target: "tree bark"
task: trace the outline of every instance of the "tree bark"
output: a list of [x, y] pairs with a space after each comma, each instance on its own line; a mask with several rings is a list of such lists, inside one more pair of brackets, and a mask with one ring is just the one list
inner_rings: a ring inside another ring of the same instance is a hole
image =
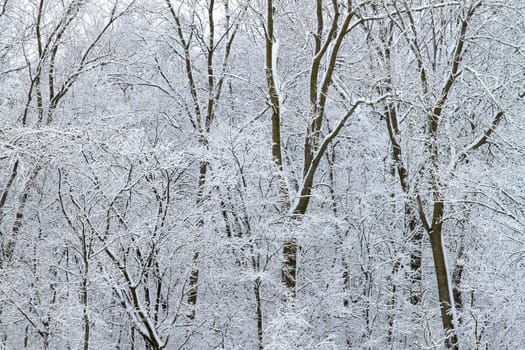
[[443, 328], [447, 337], [446, 342], [446, 347], [453, 349], [458, 349], [458, 339], [455, 331], [454, 318], [454, 309], [451, 294], [450, 282], [448, 276], [448, 269], [442, 238], [441, 227], [434, 227], [433, 231], [430, 234], [430, 238], [437, 281], [439, 299]]
[[260, 277], [257, 277], [254, 283], [254, 290], [256, 305], [257, 332], [258, 338], [258, 348], [259, 350], [263, 350], [264, 346], [263, 339], [263, 324], [262, 307], [260, 294], [260, 290], [261, 282]]
[[428, 222], [424, 213], [420, 197], [416, 198], [422, 223], [429, 236], [431, 245], [433, 259], [437, 282], [439, 303], [440, 307], [442, 323], [446, 338], [445, 343], [446, 347], [455, 350], [459, 349], [458, 344], [458, 339], [455, 328], [455, 316], [454, 303], [448, 273], [449, 270], [445, 254], [445, 250], [443, 242], [442, 229], [445, 205], [440, 192], [436, 191], [434, 200], [432, 222]]

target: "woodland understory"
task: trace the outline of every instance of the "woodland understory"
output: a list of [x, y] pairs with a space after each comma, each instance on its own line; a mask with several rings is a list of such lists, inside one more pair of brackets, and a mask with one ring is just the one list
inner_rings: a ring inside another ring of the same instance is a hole
[[525, 1], [515, 0], [0, 0], [0, 350], [37, 349], [130, 350], [189, 349], [327, 350], [338, 349], [521, 349], [525, 343], [525, 30]]

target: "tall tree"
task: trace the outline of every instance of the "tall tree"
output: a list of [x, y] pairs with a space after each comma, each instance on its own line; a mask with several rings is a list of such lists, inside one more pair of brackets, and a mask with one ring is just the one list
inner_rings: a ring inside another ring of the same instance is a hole
[[[410, 266], [416, 280], [421, 280], [421, 235], [417, 233], [416, 216], [429, 237], [435, 269], [443, 330], [447, 336], [446, 345], [451, 348], [459, 348], [459, 343], [456, 330], [458, 322], [455, 307], [462, 305], [460, 287], [462, 265], [457, 265], [453, 272], [454, 281], [449, 280], [452, 269], [445, 256], [444, 231], [445, 215], [447, 204], [447, 191], [459, 167], [465, 163], [472, 154], [489, 142], [503, 118], [505, 112], [489, 91], [482, 91], [476, 103], [485, 105], [484, 111], [470, 106], [464, 106], [478, 120], [484, 120], [484, 127], [472, 127], [463, 146], [451, 144], [448, 129], [461, 122], [461, 117], [453, 118], [453, 114], [468, 114], [459, 107], [451, 108], [463, 98], [468, 99], [457, 86], [469, 83], [469, 79], [476, 78], [463, 73], [464, 69], [469, 69], [469, 60], [472, 56], [467, 54], [468, 50], [473, 50], [473, 43], [468, 39], [469, 33], [475, 32], [476, 17], [486, 9], [481, 2], [473, 2], [459, 6], [445, 4], [415, 8], [401, 1], [384, 6], [375, 16], [387, 20], [379, 32], [377, 41], [379, 49], [380, 64], [385, 65], [383, 90], [397, 92], [398, 98], [385, 105], [383, 115], [392, 147], [392, 158], [402, 191], [406, 197], [404, 214], [415, 244], [411, 255]], [[402, 80], [396, 75], [392, 52], [397, 50], [393, 42], [398, 42], [399, 37], [403, 37], [413, 58], [419, 85], [417, 91], [422, 95], [411, 101], [402, 100]], [[413, 150], [409, 142], [402, 139], [403, 135], [415, 134], [413, 130], [403, 134], [400, 130], [400, 115], [407, 115], [409, 119], [413, 110], [419, 110], [424, 116], [416, 119], [422, 121], [422, 154], [408, 156]], [[419, 303], [420, 297], [416, 292], [412, 297], [412, 303]], [[464, 247], [458, 251], [460, 262]], [[449, 46], [450, 41], [454, 43], [450, 51]], [[431, 30], [425, 31], [425, 26], [429, 26]], [[455, 150], [447, 153], [446, 148]], [[418, 163], [414, 163], [414, 159], [420, 159]]]
[[[284, 176], [281, 133], [281, 107], [283, 95], [278, 78], [278, 69], [277, 62], [279, 38], [275, 32], [275, 14], [277, 10], [272, 1], [267, 2], [265, 33], [266, 47], [266, 62], [265, 71], [269, 94], [269, 101], [272, 111], [272, 154], [280, 175], [280, 189], [283, 205], [284, 214], [295, 218], [299, 218], [306, 214], [311, 198], [316, 173], [329, 145], [336, 138], [350, 118], [365, 100], [353, 100], [347, 101], [350, 105], [333, 127], [328, 130], [326, 118], [326, 113], [329, 103], [329, 96], [331, 92], [344, 40], [357, 25], [353, 21], [356, 5], [351, 1], [333, 1], [329, 6], [321, 0], [317, 0], [315, 4], [316, 21], [317, 25], [316, 31], [313, 35], [313, 53], [310, 60], [305, 69], [309, 72], [308, 95], [307, 126], [304, 138], [304, 157], [302, 165], [302, 174], [300, 178], [296, 196], [291, 196]], [[291, 295], [295, 294], [297, 274], [297, 257], [299, 246], [296, 237], [288, 237], [283, 248], [283, 257], [282, 280]], [[330, 21], [325, 25], [326, 20]]]

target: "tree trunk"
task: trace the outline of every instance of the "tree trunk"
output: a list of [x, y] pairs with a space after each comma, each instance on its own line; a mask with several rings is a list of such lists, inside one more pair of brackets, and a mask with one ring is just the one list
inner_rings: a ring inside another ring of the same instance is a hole
[[[189, 279], [189, 285], [190, 289], [188, 295], [188, 302], [190, 307], [190, 311], [188, 315], [189, 319], [195, 319], [196, 313], [196, 307], [198, 296], [199, 270], [199, 258], [200, 254], [199, 250], [195, 250], [193, 255], [192, 262], [192, 268]], [[204, 190], [206, 183], [206, 179], [208, 167], [208, 163], [206, 161], [202, 161], [200, 164], [197, 199], [197, 204], [201, 206], [204, 199]], [[204, 220], [201, 216], [197, 223], [197, 229], [201, 231], [204, 225]]]
[[282, 268], [282, 280], [289, 293], [291, 297], [295, 297], [296, 291], [297, 260], [298, 244], [296, 238], [289, 238], [286, 242], [283, 248], [283, 256], [284, 260]]
[[82, 289], [83, 311], [83, 323], [84, 329], [83, 350], [89, 350], [90, 329], [89, 306], [89, 269], [89, 259], [87, 245], [86, 241], [85, 232], [83, 232], [82, 241], [82, 251], [84, 263], [84, 270], [82, 282]]
[[199, 252], [195, 250], [194, 254], [193, 259], [192, 269], [189, 280], [190, 288], [188, 296], [188, 301], [190, 305], [190, 312], [188, 316], [191, 319], [195, 319], [196, 312], [195, 308], [196, 308], [198, 293], [199, 270], [198, 265], [199, 256]]
[[410, 280], [411, 284], [410, 301], [412, 305], [418, 305], [421, 301], [422, 298], [421, 293], [422, 271], [421, 273], [422, 259], [422, 253], [423, 233], [417, 223], [417, 220], [413, 211], [407, 202], [405, 205], [405, 218], [408, 219], [408, 234], [412, 245], [410, 251]]
[[256, 305], [257, 330], [258, 338], [258, 348], [259, 350], [263, 350], [264, 346], [263, 345], [263, 325], [262, 308], [260, 295], [260, 291], [261, 281], [259, 277], [257, 277], [254, 284], [254, 289]]
[[[442, 238], [442, 222], [440, 220], [432, 224], [432, 229], [429, 233], [433, 257], [437, 281], [439, 300], [440, 305], [442, 322], [444, 331], [447, 338], [445, 343], [447, 347], [455, 350], [459, 349], [457, 344], [458, 340], [455, 332], [454, 317], [454, 310], [449, 278], [448, 277], [448, 268]], [[441, 208], [443, 205], [441, 202]]]

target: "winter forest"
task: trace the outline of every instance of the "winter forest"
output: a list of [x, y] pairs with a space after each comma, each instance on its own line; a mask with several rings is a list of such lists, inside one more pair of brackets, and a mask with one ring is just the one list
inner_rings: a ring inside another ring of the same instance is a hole
[[183, 349], [331, 350], [342, 349], [523, 349], [525, 345], [525, 2], [521, 0], [0, 0], [0, 349], [160, 350]]

